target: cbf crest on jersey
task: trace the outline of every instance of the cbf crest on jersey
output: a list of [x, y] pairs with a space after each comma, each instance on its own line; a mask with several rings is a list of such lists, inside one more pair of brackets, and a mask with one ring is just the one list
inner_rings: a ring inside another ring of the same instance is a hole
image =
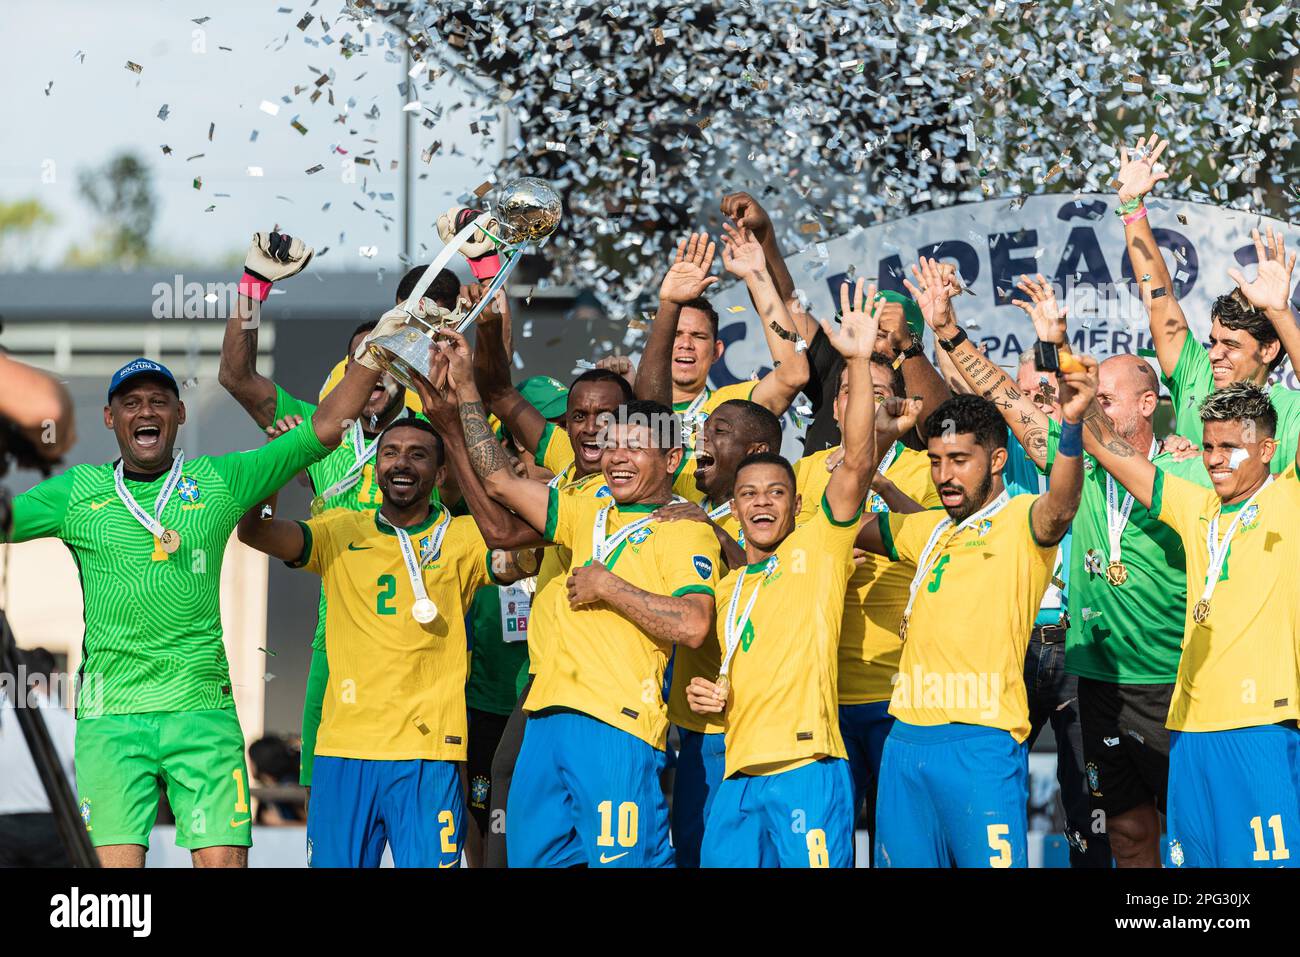
[[979, 536], [983, 536], [988, 533], [991, 528], [993, 523], [991, 519], [985, 518], [978, 523], [976, 527], [977, 533]]
[[200, 498], [200, 489], [198, 484], [194, 479], [183, 475], [176, 488], [176, 494], [185, 502], [191, 504], [199, 502]]
[[649, 538], [652, 533], [651, 527], [645, 527], [634, 532], [628, 536], [628, 543], [635, 545], [639, 545]]
[[471, 781], [471, 802], [476, 806], [483, 806], [486, 801], [488, 796], [490, 783], [487, 777], [480, 775], [475, 775]]

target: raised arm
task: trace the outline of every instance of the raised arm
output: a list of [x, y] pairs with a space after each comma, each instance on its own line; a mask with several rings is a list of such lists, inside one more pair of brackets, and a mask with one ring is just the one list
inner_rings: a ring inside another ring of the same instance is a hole
[[447, 460], [470, 511], [488, 546], [494, 549], [514, 549], [536, 546], [543, 542], [540, 532], [501, 505], [487, 493], [469, 459], [454, 393], [448, 383], [452, 355], [456, 356], [463, 373], [472, 379], [470, 350], [464, 336], [446, 329], [431, 348], [430, 363], [432, 383], [417, 383], [425, 415], [442, 437]]
[[681, 306], [701, 296], [707, 288], [717, 282], [718, 278], [710, 274], [717, 247], [706, 233], [691, 233], [689, 238], [679, 241], [674, 261], [661, 284], [658, 309], [644, 349], [634, 385], [634, 391], [637, 399], [652, 399], [668, 406], [672, 404], [672, 352]]
[[51, 375], [0, 353], [0, 416], [9, 422], [28, 440], [35, 455], [44, 463], [57, 462], [76, 440], [73, 403], [66, 387]]
[[822, 327], [831, 344], [845, 358], [848, 381], [848, 403], [841, 423], [843, 459], [830, 477], [825, 494], [832, 518], [841, 523], [858, 516], [877, 465], [875, 425], [875, 401], [870, 369], [870, 357], [875, 348], [881, 303], [876, 300], [874, 285], [868, 289], [864, 299], [864, 279], [858, 278], [851, 301], [848, 283], [840, 285], [841, 321], [838, 330], [824, 320]]
[[[724, 196], [721, 205], [721, 212], [733, 221], [736, 227], [749, 230], [761, 245], [767, 270], [781, 301], [786, 302], [794, 296], [794, 283], [778, 244], [769, 214], [751, 195], [745, 192], [736, 192]], [[811, 332], [803, 337], [806, 341], [811, 341]]]
[[751, 396], [752, 400], [778, 415], [783, 414], [806, 384], [809, 373], [809, 365], [805, 349], [798, 348], [799, 337], [792, 319], [765, 265], [763, 248], [749, 231], [724, 224], [723, 262], [727, 270], [744, 281], [759, 318], [773, 362], [773, 369], [756, 384]]
[[[508, 312], [497, 308], [498, 303], [492, 303], [481, 312], [476, 322], [476, 341], [473, 353], [473, 377], [478, 393], [484, 397], [488, 409], [500, 419], [512, 436], [516, 438], [522, 447], [532, 453], [536, 452], [547, 423], [541, 414], [513, 387], [510, 370], [510, 354], [507, 341]], [[466, 287], [467, 298], [474, 299], [476, 287]]]
[[1256, 279], [1247, 283], [1240, 269], [1229, 269], [1229, 275], [1253, 307], [1263, 311], [1272, 325], [1294, 370], [1300, 370], [1300, 331], [1290, 304], [1291, 278], [1296, 261], [1296, 254], [1287, 255], [1284, 236], [1279, 232], [1275, 233], [1270, 224], [1263, 238], [1256, 228], [1251, 233], [1257, 257], [1258, 268]]
[[1162, 168], [1157, 169], [1157, 162], [1169, 144], [1153, 133], [1147, 141], [1139, 140], [1132, 157], [1124, 144], [1120, 146], [1120, 169], [1116, 175], [1117, 193], [1124, 222], [1125, 239], [1132, 270], [1149, 317], [1150, 328], [1159, 364], [1165, 376], [1172, 376], [1189, 331], [1187, 321], [1177, 300], [1168, 267], [1154, 237], [1143, 201], [1143, 197], [1170, 174]]
[[269, 294], [273, 282], [293, 276], [305, 268], [313, 256], [313, 250], [300, 240], [278, 232], [255, 233], [246, 257], [245, 274], [225, 329], [218, 371], [218, 381], [249, 414], [259, 426], [264, 428], [272, 423], [276, 407], [276, 388], [274, 382], [256, 371], [257, 346], [262, 304]]
[[[1157, 467], [1147, 458], [1146, 451], [1138, 452], [1116, 433], [1110, 420], [1098, 403], [1093, 401], [1086, 412], [1083, 431], [1084, 449], [1097, 460], [1097, 464], [1123, 486], [1145, 508], [1151, 508]], [[1093, 380], [1093, 390], [1096, 391], [1097, 363], [1088, 356], [1080, 356], [1080, 360]]]
[[1036, 500], [1030, 510], [1030, 522], [1035, 541], [1042, 546], [1058, 544], [1069, 531], [1080, 501], [1083, 477], [1082, 458], [1082, 422], [1094, 403], [1098, 384], [1097, 363], [1089, 357], [1081, 357], [1091, 363], [1082, 365], [1082, 371], [1062, 371], [1059, 375], [1062, 417], [1061, 435], [1052, 469], [1052, 480], [1047, 491]]
[[957, 322], [948, 287], [935, 260], [923, 258], [911, 268], [917, 284], [904, 280], [908, 289], [921, 306], [924, 318], [970, 391], [994, 403], [1028, 454], [1039, 468], [1045, 469], [1049, 426], [1047, 418], [1001, 369], [984, 355], [964, 333]]
[[[896, 366], [902, 374], [906, 394], [921, 399], [921, 409], [917, 423], [923, 423], [934, 410], [952, 395], [942, 375], [930, 362], [921, 339], [915, 336], [907, 322], [905, 310], [897, 302], [886, 302], [881, 314], [881, 330], [886, 336]], [[923, 427], [919, 431], [924, 440]]]

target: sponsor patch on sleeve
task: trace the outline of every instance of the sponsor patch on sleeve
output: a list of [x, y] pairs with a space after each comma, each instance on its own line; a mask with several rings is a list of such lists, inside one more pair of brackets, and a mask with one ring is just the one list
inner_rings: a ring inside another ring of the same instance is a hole
[[713, 564], [710, 559], [702, 555], [695, 555], [693, 558], [693, 565], [702, 580], [708, 581], [711, 577], [713, 569]]

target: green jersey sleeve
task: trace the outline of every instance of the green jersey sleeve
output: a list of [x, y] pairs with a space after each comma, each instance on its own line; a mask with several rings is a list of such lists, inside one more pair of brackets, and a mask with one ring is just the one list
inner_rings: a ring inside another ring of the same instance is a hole
[[317, 438], [309, 419], [288, 433], [277, 438], [261, 448], [212, 458], [210, 463], [224, 481], [232, 497], [246, 510], [281, 488], [299, 471], [328, 454], [329, 450]]
[[42, 482], [13, 499], [13, 522], [10, 542], [21, 542], [44, 537], [59, 537], [73, 483], [73, 474], [70, 470]]
[[276, 404], [274, 416], [277, 420], [283, 417], [291, 415], [298, 415], [308, 420], [315, 413], [317, 406], [307, 401], [296, 398], [288, 393], [278, 385], [276, 385]]
[[1202, 439], [1202, 425], [1199, 415], [1200, 402], [1214, 389], [1212, 367], [1206, 350], [1189, 330], [1175, 367], [1171, 376], [1162, 376], [1162, 380], [1170, 391], [1175, 419], [1175, 432], [1200, 446]]

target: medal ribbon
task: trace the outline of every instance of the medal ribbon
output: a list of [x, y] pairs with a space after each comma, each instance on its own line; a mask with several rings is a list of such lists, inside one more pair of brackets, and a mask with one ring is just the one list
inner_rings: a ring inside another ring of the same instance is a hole
[[[1128, 522], [1135, 498], [1126, 492], [1122, 504], [1118, 502], [1118, 484], [1108, 472], [1106, 478], [1106, 511], [1109, 545], [1109, 563], [1116, 563], [1122, 560], [1121, 540], [1123, 532]], [[1158, 445], [1153, 438], [1147, 458], [1152, 461], [1158, 452]]]
[[[378, 519], [394, 530], [416, 601], [427, 600], [428, 596], [423, 580], [421, 569], [422, 562], [417, 554], [410, 536], [405, 529], [393, 525], [381, 512], [377, 512]], [[436, 558], [440, 554], [442, 543], [451, 521], [450, 512], [443, 508], [443, 515], [433, 530], [431, 544], [431, 557]]]
[[739, 578], [733, 590], [724, 624], [724, 636], [726, 648], [719, 672], [719, 677], [727, 676], [730, 664], [740, 644], [762, 586], [774, 569], [776, 562], [775, 555], [768, 559], [763, 575], [763, 579], [756, 584], [741, 614], [737, 618], [737, 611], [747, 572], [747, 567], [741, 567]]
[[1207, 547], [1209, 562], [1205, 583], [1201, 596], [1201, 601], [1208, 603], [1211, 599], [1219, 578], [1230, 547], [1231, 540], [1239, 526], [1242, 516], [1251, 506], [1260, 493], [1272, 483], [1274, 477], [1271, 473], [1265, 483], [1250, 496], [1237, 512], [1221, 541], [1218, 536], [1219, 522], [1222, 512], [1217, 512], [1209, 522], [1207, 534]]
[[[877, 473], [883, 476], [897, 457], [902, 446], [902, 442], [894, 442], [877, 467]], [[887, 505], [883, 499], [877, 492], [871, 491], [868, 496], [869, 510], [873, 512], [885, 512], [889, 510]]]
[[[951, 517], [946, 517], [936, 525], [925, 545], [917, 562], [917, 570], [909, 587], [909, 599], [903, 614], [903, 621], [907, 620], [912, 611], [921, 583], [931, 570], [930, 560], [940, 539], [953, 524]], [[949, 542], [962, 531], [995, 514], [1011, 502], [1011, 498], [1005, 489], [992, 503], [964, 520], [953, 530]]]
[[688, 443], [693, 436], [699, 411], [712, 393], [710, 389], [706, 386], [701, 392], [680, 415], [681, 423], [681, 429], [684, 443]]
[[[632, 534], [652, 524], [655, 520], [652, 514], [631, 523], [607, 538], [605, 532], [609, 510], [615, 506], [607, 505], [599, 511], [593, 524], [592, 561], [603, 564], [605, 559], [609, 555]], [[673, 496], [668, 504], [675, 504], [685, 501], [679, 496]]]
[[116, 494], [136, 520], [156, 538], [161, 539], [166, 530], [161, 521], [161, 516], [168, 501], [175, 490], [180, 480], [184, 461], [184, 452], [176, 449], [174, 461], [167, 478], [155, 499], [153, 516], [146, 512], [134, 499], [125, 486], [123, 461], [119, 460], [114, 469], [114, 479]]

